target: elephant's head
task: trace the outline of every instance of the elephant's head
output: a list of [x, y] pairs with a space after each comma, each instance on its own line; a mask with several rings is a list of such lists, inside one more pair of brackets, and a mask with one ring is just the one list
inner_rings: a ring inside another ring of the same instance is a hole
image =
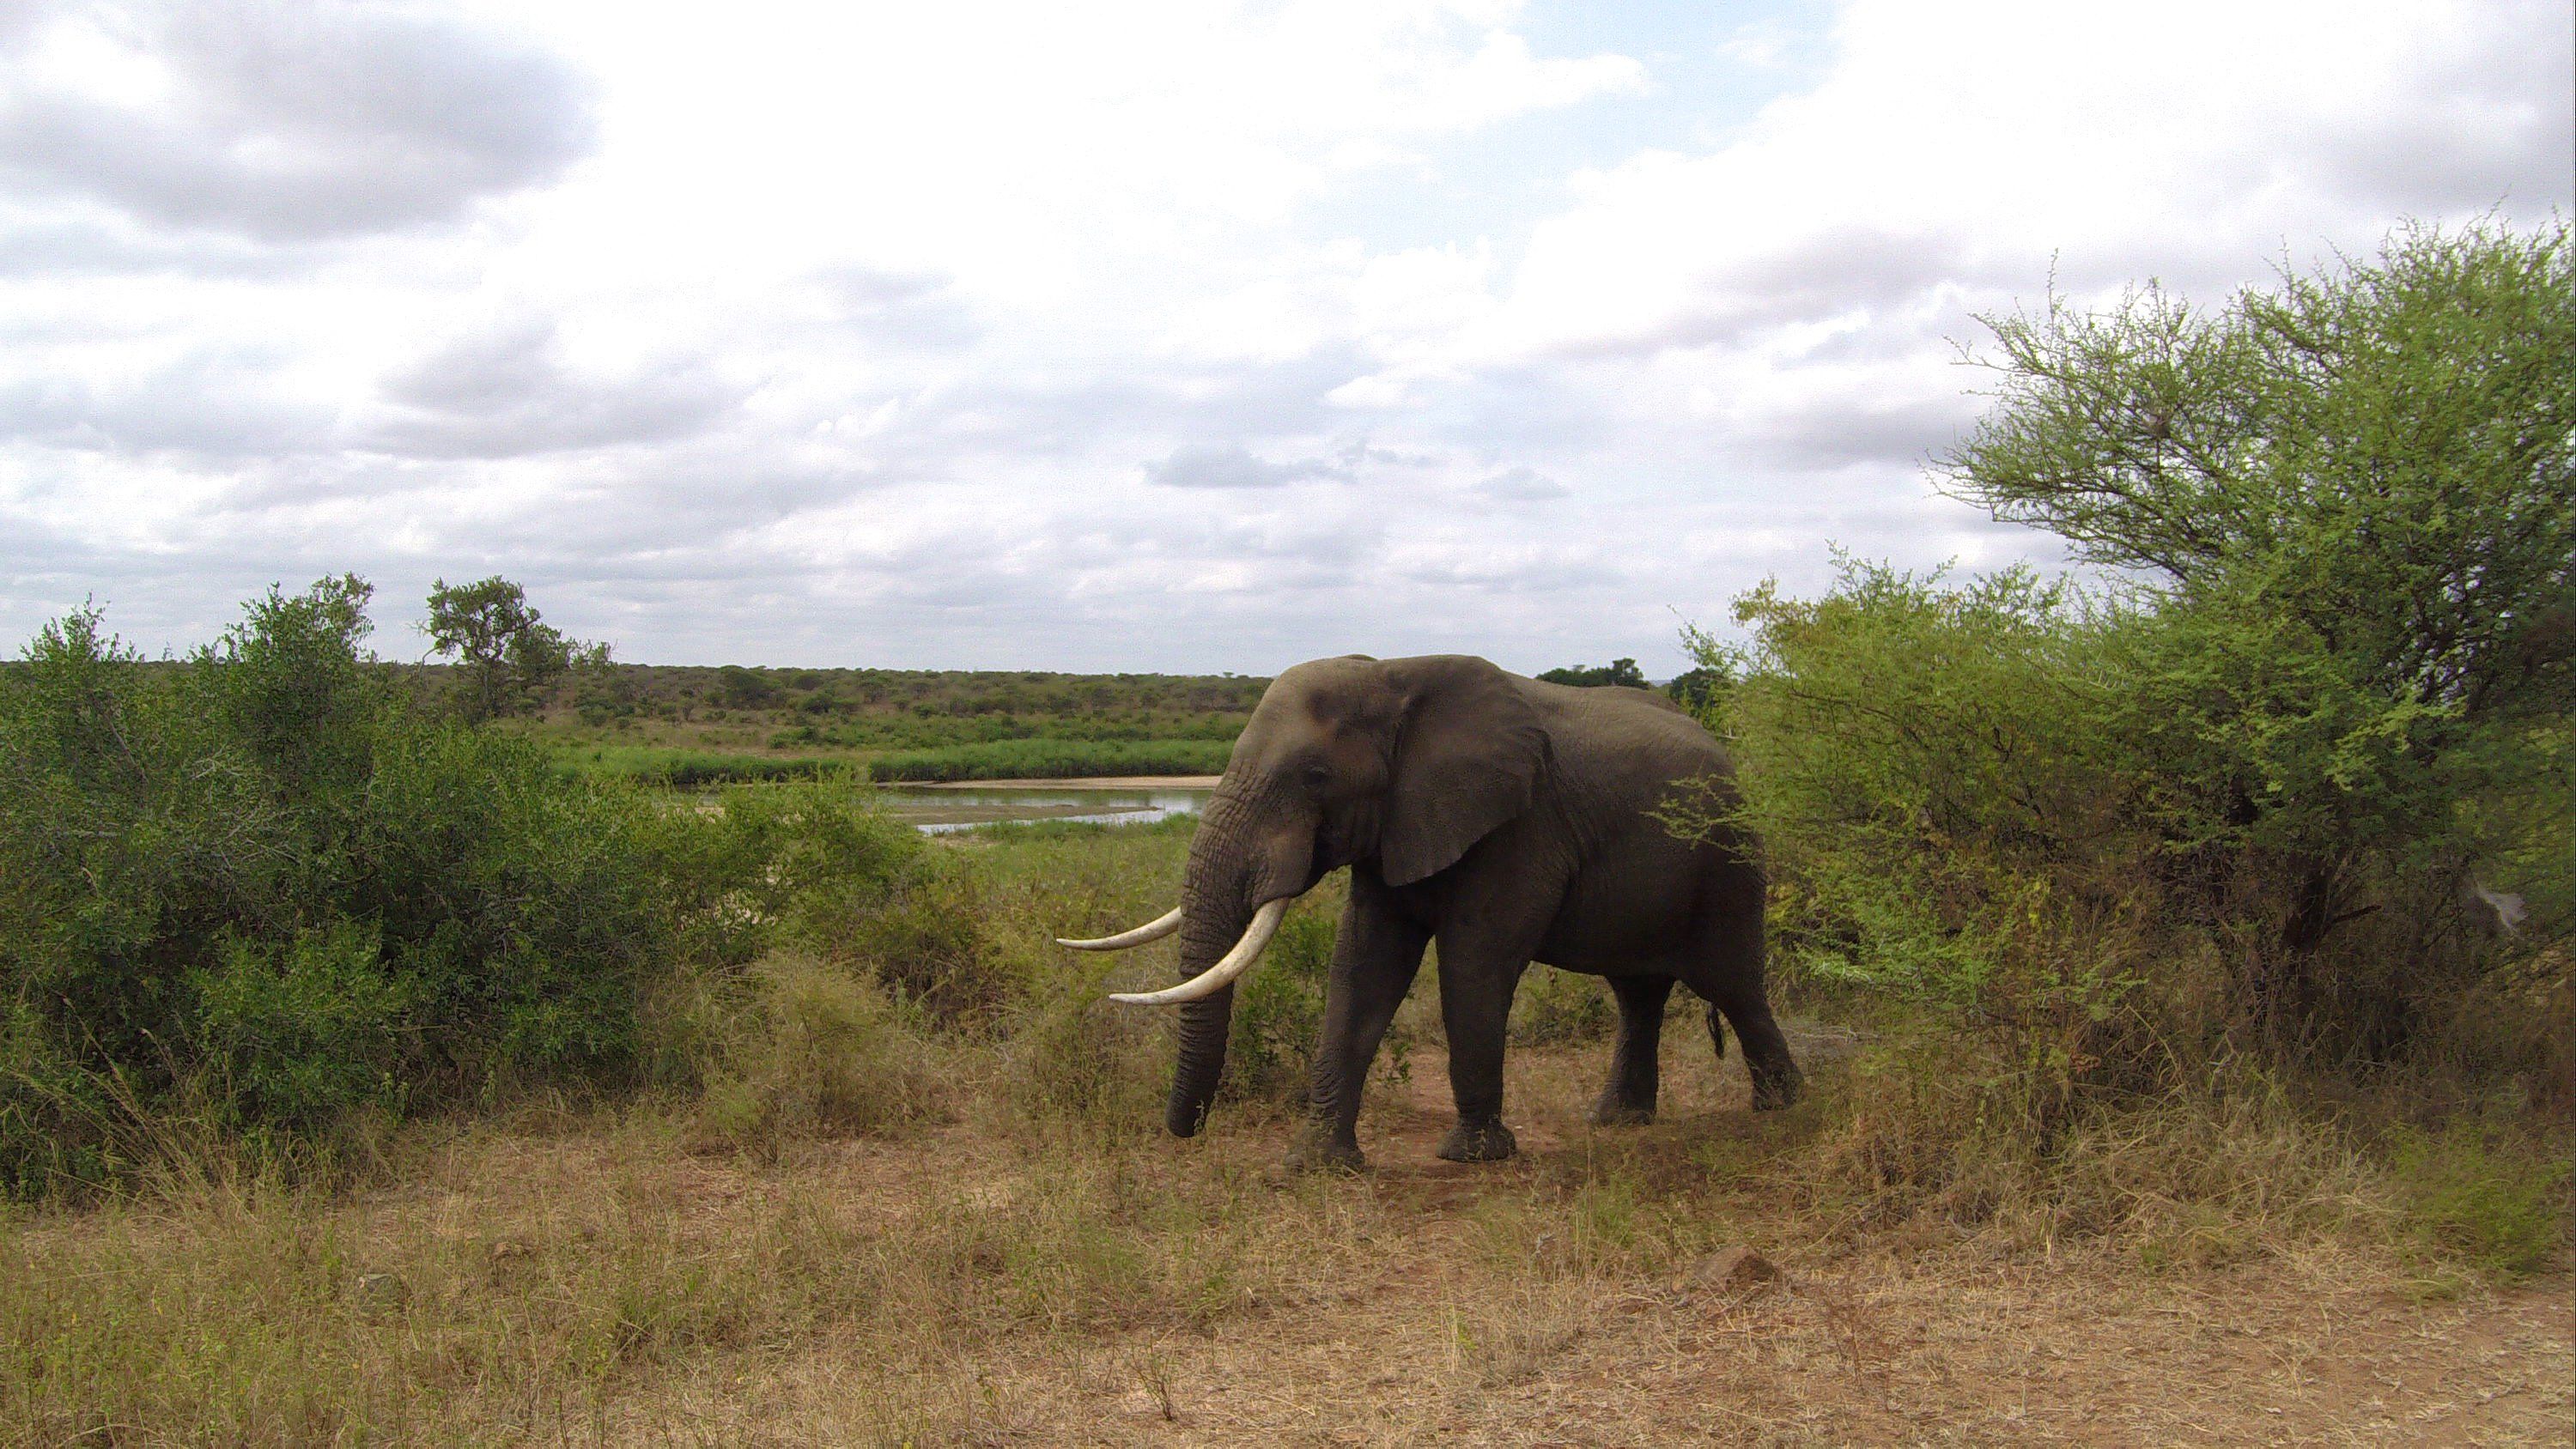
[[1191, 1136], [1202, 1122], [1223, 1069], [1235, 980], [1259, 957], [1289, 903], [1337, 867], [1368, 861], [1389, 885], [1408, 885], [1449, 867], [1483, 836], [1527, 808], [1544, 758], [1545, 738], [1534, 712], [1508, 674], [1480, 658], [1445, 655], [1383, 661], [1353, 656], [1300, 664], [1273, 681], [1238, 740], [1192, 844], [1179, 909], [1141, 928], [1101, 940], [1065, 942], [1080, 949], [1116, 949], [1179, 932], [1187, 981], [1168, 990], [1113, 998], [1143, 1004], [1182, 1003], [1185, 1017], [1166, 1123], [1176, 1135]]

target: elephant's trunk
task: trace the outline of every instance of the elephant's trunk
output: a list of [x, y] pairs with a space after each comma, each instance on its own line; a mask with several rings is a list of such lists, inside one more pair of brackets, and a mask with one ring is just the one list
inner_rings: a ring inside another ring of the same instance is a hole
[[[1183, 883], [1180, 963], [1184, 980], [1199, 976], [1244, 941], [1257, 907], [1300, 892], [1311, 851], [1311, 826], [1258, 818], [1261, 812], [1241, 795], [1221, 787], [1208, 803], [1192, 845]], [[1235, 987], [1231, 981], [1211, 994], [1182, 1004], [1177, 1062], [1167, 1109], [1167, 1128], [1177, 1136], [1193, 1136], [1203, 1122], [1224, 1072]]]
[[1230, 1018], [1235, 989], [1230, 983], [1215, 994], [1182, 1007], [1178, 1061], [1167, 1107], [1167, 1129], [1176, 1136], [1193, 1137], [1203, 1122], [1222, 1076], [1230, 1032]]

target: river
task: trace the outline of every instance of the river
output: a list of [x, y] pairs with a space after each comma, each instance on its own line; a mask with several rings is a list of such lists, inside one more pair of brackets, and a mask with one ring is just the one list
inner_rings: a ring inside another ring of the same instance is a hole
[[1099, 780], [1004, 781], [933, 785], [888, 784], [878, 787], [880, 799], [889, 812], [927, 833], [942, 833], [987, 824], [1044, 820], [1066, 820], [1121, 824], [1154, 822], [1176, 814], [1197, 814], [1215, 783], [1213, 777], [1157, 777], [1146, 780]]

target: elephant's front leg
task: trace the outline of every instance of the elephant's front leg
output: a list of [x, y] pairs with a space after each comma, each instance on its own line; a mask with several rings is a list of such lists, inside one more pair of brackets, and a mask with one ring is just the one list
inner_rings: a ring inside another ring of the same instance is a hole
[[1308, 1126], [1288, 1159], [1291, 1169], [1365, 1166], [1354, 1132], [1366, 1078], [1388, 1026], [1416, 976], [1429, 933], [1393, 913], [1382, 885], [1363, 869], [1353, 869], [1350, 899], [1343, 913], [1330, 972], [1324, 1026], [1314, 1059]]
[[1643, 1125], [1654, 1120], [1659, 1092], [1659, 1047], [1666, 1006], [1674, 981], [1666, 976], [1611, 977], [1608, 981], [1620, 1008], [1620, 1029], [1609, 1080], [1593, 1109], [1592, 1120], [1599, 1125]]
[[1527, 946], [1500, 941], [1487, 931], [1443, 929], [1440, 937], [1439, 972], [1451, 1081], [1459, 1120], [1437, 1149], [1439, 1158], [1463, 1162], [1499, 1161], [1515, 1155], [1517, 1139], [1500, 1118], [1503, 1097], [1503, 1070], [1509, 1011], [1518, 980], [1528, 964]]

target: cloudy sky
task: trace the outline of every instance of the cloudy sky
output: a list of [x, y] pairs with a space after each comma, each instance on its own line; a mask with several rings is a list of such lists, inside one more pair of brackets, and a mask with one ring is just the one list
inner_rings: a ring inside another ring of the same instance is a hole
[[1767, 575], [1814, 588], [1833, 544], [1910, 564], [2053, 559], [2048, 543], [1930, 494], [1921, 465], [1977, 413], [1973, 318], [2060, 293], [2099, 301], [2148, 276], [2205, 299], [2337, 249], [2367, 254], [2396, 218], [2541, 220], [2570, 206], [2570, 15], [2566, 0], [1743, 4], [1370, 0], [1270, 3], [684, 5], [582, 0], [368, 4], [0, 2], [0, 632], [13, 642], [87, 597], [150, 653], [207, 639], [263, 586], [355, 569], [379, 584], [380, 648], [409, 658], [430, 580], [509, 575], [557, 622], [638, 661], [1267, 672], [1324, 652], [1476, 651], [1523, 670], [1630, 654], [1659, 677], [1683, 666], [1675, 633]]

